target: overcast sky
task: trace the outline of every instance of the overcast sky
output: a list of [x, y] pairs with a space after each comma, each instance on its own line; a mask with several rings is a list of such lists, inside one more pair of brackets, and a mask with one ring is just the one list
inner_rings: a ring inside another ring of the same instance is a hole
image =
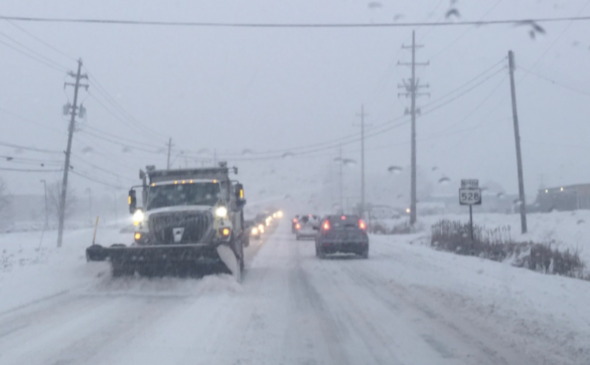
[[[366, 142], [367, 171], [374, 177], [387, 176], [390, 165], [406, 168], [410, 162], [410, 127], [408, 123], [381, 133], [384, 123], [399, 124], [410, 100], [398, 97], [398, 84], [410, 75], [409, 68], [396, 65], [398, 61], [407, 62], [411, 54], [400, 47], [410, 42], [412, 28], [282, 29], [209, 28], [13, 22], [0, 21], [0, 142], [58, 151], [65, 150], [67, 121], [61, 113], [63, 104], [72, 99], [72, 88], [64, 89], [65, 69], [75, 70], [77, 57], [83, 59], [85, 72], [90, 72], [90, 92], [80, 91], [88, 116], [78, 124], [73, 143], [73, 169], [103, 182], [127, 187], [137, 181], [137, 170], [147, 164], [166, 166], [165, 143], [172, 137], [174, 166], [195, 166], [196, 152], [201, 151], [200, 159], [210, 159], [214, 149], [219, 159], [233, 158], [250, 184], [258, 192], [271, 188], [282, 195], [281, 186], [289, 182], [321, 187], [321, 171], [337, 154], [337, 148], [312, 150], [295, 148], [328, 142], [360, 132], [357, 114], [364, 103], [368, 123], [379, 129]], [[531, 26], [500, 25], [476, 27], [415, 27], [416, 38], [424, 47], [417, 52], [418, 61], [430, 61], [430, 66], [418, 68], [418, 78], [429, 86], [430, 97], [421, 97], [417, 105], [426, 105], [417, 123], [418, 164], [437, 192], [455, 191], [460, 178], [498, 181], [508, 192], [517, 192], [515, 151], [508, 76], [506, 56], [509, 50], [515, 51], [517, 67], [517, 92], [527, 195], [534, 195], [542, 182], [549, 186], [590, 181], [590, 171], [587, 167], [590, 105], [590, 38], [590, 22], [540, 23], [546, 33], [530, 37]], [[443, 21], [451, 6], [461, 13], [457, 21], [590, 15], [589, 0], [499, 0], [457, 1], [452, 5], [450, 0], [362, 1], [327, 0], [261, 1], [52, 0], [2, 0], [0, 14], [13, 16], [253, 23], [366, 23]], [[0, 146], [0, 155], [31, 159], [31, 166], [0, 159], [0, 167], [37, 169], [39, 160], [48, 161], [43, 169], [58, 169], [64, 155], [35, 152]], [[20, 173], [0, 171], [12, 193], [42, 193], [40, 179], [59, 180], [61, 173]], [[426, 106], [488, 70], [472, 90], [430, 113]], [[72, 175], [71, 181], [78, 190], [108, 191], [108, 187]], [[293, 157], [256, 161], [239, 161], [235, 158], [255, 158], [266, 151], [293, 152]], [[23, 46], [52, 61], [51, 68], [6, 46]], [[344, 157], [360, 160], [360, 142], [343, 145]], [[125, 117], [106, 99], [97, 83], [125, 110]], [[451, 178], [451, 188], [439, 189], [436, 183], [443, 176]], [[66, 54], [61, 54], [25, 33], [22, 29]], [[122, 138], [140, 143], [123, 146]]]

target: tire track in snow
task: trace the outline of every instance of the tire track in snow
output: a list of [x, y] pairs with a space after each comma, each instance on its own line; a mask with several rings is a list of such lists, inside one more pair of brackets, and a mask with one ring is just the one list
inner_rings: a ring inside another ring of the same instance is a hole
[[436, 338], [445, 338], [444, 333], [449, 334], [470, 349], [477, 349], [480, 357], [475, 363], [480, 365], [484, 360], [491, 364], [530, 364], [534, 363], [523, 354], [510, 348], [508, 344], [499, 343], [499, 338], [494, 338], [493, 334], [476, 327], [474, 323], [468, 322], [452, 309], [438, 303], [439, 298], [431, 295], [421, 287], [415, 286], [407, 287], [396, 282], [394, 278], [387, 278], [382, 274], [377, 273], [373, 267], [364, 264], [361, 271], [347, 266], [345, 270], [350, 278], [356, 281], [358, 285], [366, 290], [387, 305], [392, 305], [392, 298], [385, 293], [389, 291], [397, 300], [405, 303], [404, 308], [411, 308], [437, 324], [435, 331], [440, 333], [440, 337], [426, 333], [422, 336], [426, 342], [443, 355], [450, 350], [441, 341], [435, 341]]

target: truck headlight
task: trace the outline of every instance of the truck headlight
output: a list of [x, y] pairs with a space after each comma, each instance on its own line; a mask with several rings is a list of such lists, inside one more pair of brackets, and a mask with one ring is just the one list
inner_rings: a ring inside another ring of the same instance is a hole
[[136, 210], [134, 214], [132, 220], [133, 218], [134, 225], [138, 225], [140, 223], [144, 221], [145, 215], [143, 211], [141, 210]]
[[215, 211], [216, 216], [220, 218], [224, 218], [226, 217], [228, 212], [227, 213], [227, 208], [223, 206], [219, 206]]

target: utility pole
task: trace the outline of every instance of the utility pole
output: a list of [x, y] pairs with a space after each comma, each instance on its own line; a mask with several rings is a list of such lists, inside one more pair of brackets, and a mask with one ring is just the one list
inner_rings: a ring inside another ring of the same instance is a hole
[[39, 181], [44, 184], [44, 193], [45, 211], [45, 219], [44, 228], [47, 229], [48, 227], [48, 210], [47, 195], [46, 180], [44, 179]]
[[75, 130], [76, 117], [78, 114], [78, 108], [77, 104], [78, 100], [78, 92], [80, 87], [84, 87], [87, 91], [89, 86], [88, 84], [83, 85], [79, 84], [81, 79], [89, 79], [86, 74], [82, 75], [81, 72], [82, 64], [82, 60], [79, 58], [78, 63], [77, 73], [69, 72], [68, 75], [75, 78], [75, 83], [65, 83], [64, 88], [67, 86], [74, 86], [74, 96], [72, 108], [67, 108], [71, 116], [68, 131], [68, 139], [67, 148], [65, 154], [65, 159], [62, 184], [62, 189], [60, 198], [59, 213], [58, 236], [57, 246], [58, 248], [62, 246], [65, 217], [66, 199], [68, 176], [70, 165], [71, 150], [74, 130]]
[[417, 207], [416, 189], [417, 182], [416, 179], [416, 115], [420, 113], [420, 110], [416, 108], [416, 97], [429, 94], [425, 93], [419, 93], [418, 90], [422, 88], [427, 88], [429, 85], [420, 85], [419, 79], [416, 79], [415, 70], [416, 66], [425, 66], [429, 64], [428, 62], [424, 63], [417, 63], [416, 61], [415, 52], [417, 48], [422, 48], [422, 45], [416, 45], [415, 40], [415, 30], [412, 33], [412, 45], [408, 46], [402, 45], [402, 49], [411, 49], [412, 57], [411, 63], [406, 63], [398, 62], [398, 65], [403, 65], [410, 66], [412, 76], [408, 81], [404, 80], [404, 85], [397, 86], [406, 90], [406, 92], [398, 94], [398, 96], [403, 95], [407, 97], [411, 97], [411, 108], [409, 112], [406, 109], [406, 114], [411, 114], [411, 192], [410, 215], [410, 223], [412, 226], [416, 222], [417, 212], [416, 205]]
[[342, 213], [344, 211], [343, 202], [343, 169], [342, 152], [342, 148], [340, 144], [339, 149], [339, 206]]
[[168, 149], [167, 160], [167, 170], [170, 170], [171, 165], [170, 167], [171, 150], [173, 145], [172, 142], [172, 138], [170, 137], [167, 145]]
[[362, 218], [364, 213], [365, 207], [365, 160], [364, 155], [365, 149], [364, 144], [365, 136], [364, 138], [365, 132], [365, 121], [364, 117], [368, 116], [364, 111], [364, 105], [361, 105], [361, 113], [356, 115], [361, 118], [361, 125], [360, 123], [361, 131], [361, 196], [360, 211], [360, 215]]
[[521, 231], [523, 234], [527, 232], [526, 205], [524, 186], [524, 182], [521, 151], [518, 118], [514, 75], [515, 65], [513, 52], [509, 50], [509, 59], [510, 81], [511, 90], [512, 108], [514, 127], [515, 141], [516, 147], [517, 167], [519, 191], [519, 200], [521, 220]]

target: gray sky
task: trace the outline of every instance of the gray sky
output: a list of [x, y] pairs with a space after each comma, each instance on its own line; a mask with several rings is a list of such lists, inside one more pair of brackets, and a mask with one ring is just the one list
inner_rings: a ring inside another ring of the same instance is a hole
[[[411, 28], [347, 29], [251, 29], [31, 23], [14, 23], [73, 58], [67, 58], [42, 44], [4, 20], [0, 22], [0, 41], [11, 44], [6, 35], [68, 69], [76, 68], [75, 58], [81, 57], [90, 78], [90, 93], [80, 94], [88, 113], [75, 136], [73, 169], [111, 184], [131, 185], [136, 179], [138, 169], [147, 164], [165, 165], [166, 155], [137, 151], [97, 138], [105, 132], [141, 143], [155, 153], [172, 136], [176, 155], [182, 151], [216, 150], [219, 157], [257, 157], [241, 154], [246, 148], [256, 152], [319, 144], [359, 132], [357, 114], [363, 103], [373, 127], [401, 117], [410, 100], [396, 97], [401, 79], [410, 75], [408, 68], [396, 66], [397, 60], [409, 61], [409, 53], [399, 48], [411, 38]], [[548, 185], [590, 182], [585, 155], [589, 152], [590, 72], [588, 67], [590, 22], [542, 24], [547, 33], [532, 40], [527, 26], [509, 26], [415, 28], [418, 41], [425, 46], [417, 53], [420, 61], [430, 61], [430, 66], [417, 70], [421, 81], [430, 85], [431, 97], [418, 99], [423, 106], [441, 97], [498, 63], [513, 49], [518, 64], [517, 87], [527, 195], [534, 195], [542, 179]], [[381, 7], [368, 7], [369, 1], [205, 1], [106, 0], [98, 1], [3, 0], [1, 14], [46, 17], [222, 22], [323, 23], [347, 23], [390, 22], [400, 13], [399, 22], [444, 21], [450, 0], [381, 1]], [[418, 163], [439, 192], [454, 192], [460, 178], [469, 177], [498, 181], [510, 193], [517, 190], [513, 131], [507, 70], [501, 71], [466, 95], [418, 119]], [[33, 124], [0, 111], [0, 141], [60, 151], [65, 149], [67, 122], [60, 109], [72, 96], [71, 88], [63, 91], [64, 73], [26, 57], [0, 43], [0, 107], [39, 124]], [[304, 185], [322, 185], [321, 171], [337, 153], [335, 148], [288, 158], [258, 161], [235, 161], [254, 191], [273, 190], [277, 194]], [[460, 0], [454, 4], [464, 20], [575, 16], [590, 14], [589, 0], [482, 0], [469, 2]], [[366, 140], [368, 170], [372, 176], [387, 176], [386, 167], [410, 165], [410, 125], [406, 124]], [[41, 193], [39, 179], [58, 180], [62, 174], [0, 172], [13, 193]], [[61, 162], [63, 155], [34, 153], [0, 146], [1, 155]], [[95, 80], [138, 122], [120, 116], [99, 92]], [[72, 175], [73, 184], [79, 191], [89, 187], [101, 191], [109, 189]], [[359, 142], [343, 146], [345, 156], [359, 160]], [[449, 188], [439, 188], [435, 182], [444, 175], [453, 180]], [[195, 164], [185, 154], [173, 158], [176, 165]], [[35, 168], [4, 161], [0, 167]], [[117, 119], [98, 103], [97, 99], [118, 115]], [[537, 75], [559, 82], [554, 84]]]

